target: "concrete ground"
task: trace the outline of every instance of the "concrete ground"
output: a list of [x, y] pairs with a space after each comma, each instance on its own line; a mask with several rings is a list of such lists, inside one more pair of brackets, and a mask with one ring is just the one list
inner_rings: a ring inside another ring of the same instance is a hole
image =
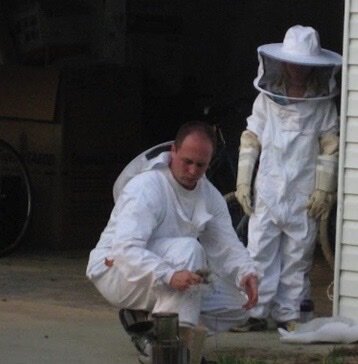
[[[100, 296], [85, 276], [88, 251], [51, 253], [47, 252], [29, 253], [25, 251], [19, 251], [7, 257], [0, 258], [0, 364], [84, 364], [132, 364], [137, 363], [136, 353], [129, 339], [125, 334], [119, 323], [117, 310], [109, 306]], [[305, 363], [316, 355], [326, 355], [333, 349], [334, 345], [290, 345], [280, 343], [277, 330], [258, 333], [225, 333], [214, 336], [207, 340], [205, 351], [209, 358], [216, 359], [220, 356], [240, 352], [242, 356], [277, 360], [285, 357], [284, 363]], [[317, 316], [327, 316], [331, 315], [331, 301], [327, 298], [326, 289], [334, 276], [323, 259], [318, 257], [312, 272], [313, 290]]]

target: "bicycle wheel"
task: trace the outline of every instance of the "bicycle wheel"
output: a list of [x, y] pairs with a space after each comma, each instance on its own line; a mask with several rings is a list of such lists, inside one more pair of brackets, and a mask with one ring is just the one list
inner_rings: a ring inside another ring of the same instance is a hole
[[25, 165], [19, 153], [5, 141], [0, 140], [0, 257], [13, 251], [20, 243], [27, 229], [30, 219], [32, 206], [31, 201], [31, 190], [29, 174]]

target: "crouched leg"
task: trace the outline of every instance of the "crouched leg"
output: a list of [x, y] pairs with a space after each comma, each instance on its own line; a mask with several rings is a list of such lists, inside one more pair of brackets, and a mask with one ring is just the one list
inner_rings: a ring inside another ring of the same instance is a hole
[[248, 318], [248, 313], [242, 306], [247, 302], [247, 295], [241, 290], [240, 290], [230, 282], [225, 280], [215, 275], [212, 278], [211, 289], [204, 294], [202, 298], [200, 322], [208, 328], [210, 333], [217, 332], [226, 331], [235, 326], [245, 323]]
[[[177, 291], [165, 284], [155, 286], [154, 290], [155, 296], [155, 304], [152, 312], [174, 312], [178, 313], [180, 326], [196, 326], [198, 322], [200, 313], [201, 298], [204, 287], [201, 285], [193, 286], [184, 291]], [[167, 239], [164, 245], [162, 240], [157, 241], [153, 246], [153, 251], [159, 255], [177, 271], [188, 270], [194, 272], [198, 270], [203, 270], [207, 269], [206, 256], [204, 249], [195, 238], [179, 238]]]
[[[184, 292], [174, 290], [166, 283], [155, 279], [153, 272], [149, 272], [145, 275], [141, 275], [136, 281], [126, 279], [125, 270], [114, 258], [114, 263], [102, 274], [92, 280], [98, 290], [108, 302], [117, 307], [136, 310], [146, 310], [156, 312], [177, 312], [179, 315], [179, 320], [191, 324], [195, 325], [198, 319], [200, 308], [201, 286], [193, 287]], [[196, 239], [189, 237], [183, 238], [165, 238], [159, 239], [149, 242], [148, 249], [160, 257], [176, 271], [186, 270], [193, 271], [207, 268], [205, 251]]]

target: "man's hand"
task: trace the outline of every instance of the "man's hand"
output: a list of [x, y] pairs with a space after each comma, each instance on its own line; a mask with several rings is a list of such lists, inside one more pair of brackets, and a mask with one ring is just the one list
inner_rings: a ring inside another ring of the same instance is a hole
[[203, 278], [199, 275], [190, 271], [186, 270], [182, 270], [184, 271], [178, 271], [173, 274], [169, 283], [170, 287], [177, 290], [182, 291], [183, 291], [189, 288], [194, 285], [197, 285], [203, 282]]
[[242, 307], [248, 310], [255, 306], [257, 304], [258, 298], [258, 281], [256, 276], [252, 274], [243, 277], [241, 281], [241, 287], [243, 287], [248, 297], [248, 300], [244, 306]]

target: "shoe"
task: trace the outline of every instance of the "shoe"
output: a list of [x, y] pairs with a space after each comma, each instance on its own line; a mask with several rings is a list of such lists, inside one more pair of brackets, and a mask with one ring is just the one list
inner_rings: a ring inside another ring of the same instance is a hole
[[267, 321], [266, 319], [256, 318], [250, 317], [246, 323], [245, 324], [233, 327], [229, 330], [232, 332], [242, 332], [259, 331], [263, 331], [267, 329], [268, 325]]
[[138, 356], [138, 360], [140, 364], [152, 364], [152, 357], [144, 356], [146, 355], [139, 354]]
[[119, 310], [119, 317], [121, 324], [129, 336], [136, 335], [141, 335], [146, 333], [150, 331], [153, 327], [153, 321], [149, 317], [149, 311], [140, 310], [124, 309]]
[[139, 353], [147, 356], [151, 356], [152, 352], [152, 344], [149, 338], [144, 336], [133, 336], [131, 339], [134, 344], [134, 345]]
[[277, 322], [277, 328], [281, 328], [289, 332], [292, 332], [297, 330], [299, 323], [295, 320], [289, 320], [291, 321], [281, 322]]
[[151, 341], [148, 337], [142, 336], [132, 336], [132, 341], [138, 352], [138, 359], [139, 363], [144, 364], [151, 364], [152, 362], [152, 345]]
[[153, 322], [149, 318], [149, 312], [141, 310], [121, 309], [119, 312], [119, 318], [122, 325], [128, 335], [130, 336], [133, 343], [138, 352], [138, 359], [141, 364], [152, 364], [152, 344], [151, 340], [152, 336]]

